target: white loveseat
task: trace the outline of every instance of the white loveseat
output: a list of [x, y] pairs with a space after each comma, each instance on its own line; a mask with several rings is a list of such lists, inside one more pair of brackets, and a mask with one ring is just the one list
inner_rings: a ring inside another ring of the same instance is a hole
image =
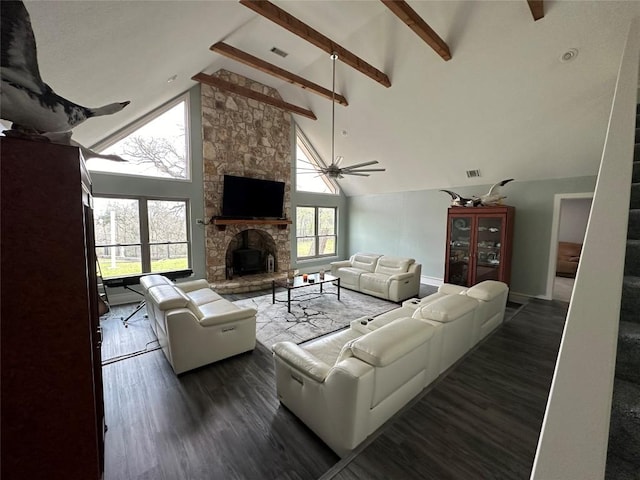
[[252, 308], [241, 308], [223, 298], [211, 289], [206, 280], [196, 280], [175, 284], [162, 275], [149, 275], [141, 278], [140, 283], [143, 288], [149, 320], [152, 328], [157, 337], [163, 352], [177, 375], [184, 372], [255, 348], [256, 336], [256, 310]]
[[438, 292], [428, 297], [406, 301], [401, 307], [374, 318], [363, 317], [352, 322], [349, 328], [301, 345], [290, 342], [279, 342], [273, 346], [277, 392], [280, 402], [288, 408], [340, 456], [344, 456], [356, 447], [441, 374], [449, 368], [503, 320], [508, 288], [505, 283], [488, 281], [468, 289], [444, 284]]
[[401, 301], [418, 295], [420, 286], [421, 265], [416, 263], [413, 258], [397, 257], [377, 254], [361, 253], [355, 253], [350, 259], [331, 263], [331, 274], [340, 278], [341, 286], [347, 288], [395, 302]]

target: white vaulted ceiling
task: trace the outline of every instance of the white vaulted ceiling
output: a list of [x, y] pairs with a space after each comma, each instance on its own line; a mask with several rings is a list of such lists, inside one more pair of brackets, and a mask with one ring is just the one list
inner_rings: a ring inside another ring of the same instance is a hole
[[[339, 181], [346, 194], [353, 195], [492, 183], [505, 178], [525, 180], [595, 175], [600, 161], [617, 71], [630, 20], [640, 14], [640, 1], [545, 1], [545, 17], [535, 22], [525, 0], [495, 1], [409, 1], [410, 6], [448, 43], [453, 59], [445, 62], [380, 1], [275, 1], [275, 4], [387, 74], [393, 85], [388, 89], [339, 61], [337, 65], [336, 89], [349, 100], [349, 107], [336, 106], [336, 154], [345, 156], [344, 165], [377, 159], [388, 171]], [[77, 103], [93, 107], [116, 101], [132, 101], [124, 111], [109, 117], [91, 119], [74, 131], [74, 138], [88, 147], [196, 84], [190, 77], [199, 72], [213, 73], [222, 67], [276, 88], [285, 101], [314, 111], [317, 121], [293, 115], [317, 151], [329, 162], [331, 143], [331, 101], [209, 51], [211, 45], [219, 40], [331, 89], [331, 61], [326, 53], [234, 1], [26, 1], [37, 43], [41, 76], [57, 93]], [[571, 47], [580, 51], [572, 62], [560, 63], [560, 56]], [[482, 177], [467, 180], [465, 170], [480, 169]], [[284, 59], [268, 51], [275, 46], [290, 54]]]

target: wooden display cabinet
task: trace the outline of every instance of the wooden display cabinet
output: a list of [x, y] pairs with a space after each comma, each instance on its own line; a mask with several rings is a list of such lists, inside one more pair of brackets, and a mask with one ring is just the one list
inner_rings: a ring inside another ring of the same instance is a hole
[[98, 300], [90, 180], [78, 148], [4, 137], [0, 139], [1, 193], [1, 349], [1, 413], [2, 461], [0, 477], [10, 479], [77, 479], [90, 480], [103, 478], [104, 416], [101, 359], [101, 336], [98, 313]]
[[515, 208], [510, 206], [490, 206], [488, 207], [452, 207], [448, 208], [447, 225], [447, 242], [445, 266], [445, 282], [465, 286], [471, 286], [486, 280], [495, 280], [510, 284], [511, 262]]

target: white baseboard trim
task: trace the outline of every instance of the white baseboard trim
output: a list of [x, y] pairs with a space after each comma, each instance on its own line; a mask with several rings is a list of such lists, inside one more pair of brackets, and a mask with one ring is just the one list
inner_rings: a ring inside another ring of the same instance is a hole
[[437, 286], [438, 287], [442, 285], [444, 283], [443, 278], [430, 277], [428, 276], [421, 275], [420, 279], [421, 283], [433, 286]]
[[527, 303], [533, 298], [541, 298], [543, 297], [529, 295], [516, 292], [510, 291], [508, 296], [508, 300], [515, 303], [523, 304]]

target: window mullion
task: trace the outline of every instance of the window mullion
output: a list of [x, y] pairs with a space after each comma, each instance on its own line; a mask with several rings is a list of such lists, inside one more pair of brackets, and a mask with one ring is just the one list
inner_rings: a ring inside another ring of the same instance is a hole
[[316, 205], [315, 210], [315, 229], [314, 233], [315, 237], [315, 254], [316, 258], [319, 254], [319, 240], [320, 242], [319, 233], [319, 209]]
[[139, 212], [140, 230], [141, 252], [142, 272], [151, 272], [151, 262], [150, 247], [149, 242], [150, 240], [149, 229], [147, 198], [139, 198]]

